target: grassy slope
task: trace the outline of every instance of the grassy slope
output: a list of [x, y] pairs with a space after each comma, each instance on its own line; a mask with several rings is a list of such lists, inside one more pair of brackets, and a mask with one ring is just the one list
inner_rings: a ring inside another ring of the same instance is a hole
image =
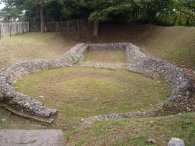
[[[74, 44], [74, 42], [114, 42], [122, 41], [131, 42], [136, 44], [143, 48], [143, 51], [151, 55], [158, 56], [162, 58], [176, 63], [181, 66], [183, 64], [188, 67], [194, 69], [195, 67], [195, 59], [194, 55], [195, 49], [194, 45], [195, 37], [195, 28], [179, 27], [166, 27], [144, 26], [133, 26], [130, 28], [103, 28], [99, 38], [84, 37], [80, 38], [70, 35], [63, 35], [64, 39], [61, 38], [61, 35], [56, 34], [52, 37], [50, 37], [51, 33], [41, 34], [35, 34], [33, 33], [15, 37], [2, 39], [0, 41], [0, 58], [1, 66], [6, 64], [28, 59], [33, 58], [51, 58], [61, 56], [64, 52], [63, 48], [68, 48]], [[135, 118], [112, 121], [98, 122], [89, 126], [82, 126], [79, 131], [74, 129], [70, 131], [73, 133], [66, 133], [71, 145], [79, 142], [75, 140], [79, 140], [81, 145], [95, 142], [104, 145], [107, 143], [113, 145], [128, 145], [129, 143], [132, 145], [146, 145], [145, 140], [150, 137], [156, 139], [158, 146], [165, 145], [170, 137], [174, 136], [184, 138], [188, 146], [195, 144], [194, 137], [195, 112], [190, 114], [185, 114], [159, 118], [147, 118], [139, 119]], [[24, 119], [13, 115], [5, 111], [0, 108], [0, 128], [25, 129], [32, 129], [53, 128], [60, 127], [64, 130], [67, 131], [67, 126], [63, 126], [56, 123], [50, 126]], [[187, 119], [188, 119], [193, 123], [184, 125], [182, 123]], [[59, 52], [59, 49], [51, 46], [56, 45], [62, 46]], [[11, 41], [18, 38], [21, 37], [23, 41]], [[54, 48], [54, 50], [50, 52], [47, 48]], [[30, 40], [35, 43], [26, 43]], [[36, 39], [39, 35], [41, 39]], [[57, 40], [61, 40], [56, 44]], [[31, 51], [27, 50], [31, 47]], [[38, 44], [35, 42], [41, 42]], [[43, 43], [44, 45], [39, 45]], [[138, 129], [138, 132], [135, 130]]]
[[104, 26], [100, 27], [100, 33], [99, 37], [92, 37], [89, 35], [85, 35], [81, 37], [77, 36], [70, 36], [75, 39], [73, 40], [88, 42], [130, 42], [135, 44], [139, 46], [143, 49], [143, 51], [149, 54], [150, 55], [158, 57], [163, 59], [168, 60], [180, 66], [184, 66], [193, 69], [195, 69], [195, 27], [182, 27], [178, 26], [172, 27], [166, 27], [146, 25], [135, 26], [131, 25], [133, 26], [121, 26], [123, 27], [116, 26], [110, 27], [112, 26]]
[[0, 40], [0, 67], [6, 64], [20, 61], [28, 59], [41, 58], [55, 58], [61, 56], [65, 51], [73, 46], [77, 42], [120, 42], [122, 41], [127, 42], [131, 42], [140, 46], [143, 50], [145, 52], [151, 55], [159, 57], [163, 59], [168, 60], [181, 66], [185, 66], [192, 69], [195, 69], [195, 27], [182, 27], [174, 26], [176, 27], [171, 27], [149, 26], [145, 25], [143, 26], [117, 27], [103, 27], [100, 29], [100, 33], [99, 37], [94, 38], [89, 35], [70, 35], [66, 34], [50, 33], [31, 33], [18, 36], [13, 36], [12, 38], [6, 37]]
[[153, 117], [147, 118], [131, 118], [116, 120], [109, 120], [98, 122], [98, 121], [88, 126], [83, 126], [76, 130], [70, 133], [65, 134], [69, 140], [68, 146], [78, 145], [82, 145], [89, 146], [87, 145], [100, 146], [110, 145], [121, 146], [147, 146], [151, 145], [146, 142], [149, 138], [156, 139], [156, 146], [166, 146], [171, 137], [179, 137], [184, 139], [186, 146], [191, 146], [195, 144], [195, 114], [193, 113], [191, 114], [186, 114], [154, 118]]
[[165, 117], [160, 117], [152, 118], [154, 117], [146, 118], [128, 118], [117, 120], [96, 121], [90, 125], [86, 126], [79, 126], [71, 120], [72, 121], [68, 121], [73, 124], [71, 129], [66, 125], [61, 125], [57, 123], [50, 125], [39, 123], [16, 116], [4, 111], [5, 110], [0, 109], [0, 129], [48, 129], [61, 128], [64, 132], [66, 138], [65, 142], [66, 142], [68, 146], [83, 145], [106, 146], [104, 145], [129, 146], [150, 146], [146, 142], [147, 139], [152, 138], [157, 141], [156, 146], [165, 146], [171, 137], [179, 137], [185, 140], [186, 146], [191, 146], [195, 144], [195, 113], [174, 115]]
[[27, 33], [23, 35], [14, 36], [10, 37], [4, 37], [0, 39], [0, 68], [4, 66], [5, 65], [26, 60], [42, 58], [47, 59], [52, 59], [60, 57], [70, 48], [76, 43], [66, 37], [65, 39], [58, 33]]
[[195, 69], [195, 28], [191, 27], [192, 28], [178, 27], [171, 27], [167, 28], [158, 28], [154, 29], [154, 30], [150, 37], [148, 37], [144, 40], [143, 45], [145, 49], [145, 51], [151, 55], [153, 55], [163, 59], [168, 60], [183, 67], [187, 67], [190, 68]]

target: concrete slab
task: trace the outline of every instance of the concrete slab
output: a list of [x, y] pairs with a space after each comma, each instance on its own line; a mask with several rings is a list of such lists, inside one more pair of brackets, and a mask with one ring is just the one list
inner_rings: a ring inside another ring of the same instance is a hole
[[63, 146], [63, 134], [61, 130], [0, 130], [0, 146]]

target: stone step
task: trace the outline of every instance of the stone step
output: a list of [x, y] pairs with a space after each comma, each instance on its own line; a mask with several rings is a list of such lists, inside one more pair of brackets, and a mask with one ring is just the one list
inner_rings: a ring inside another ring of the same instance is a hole
[[0, 130], [0, 146], [64, 146], [63, 139], [63, 134], [61, 130]]

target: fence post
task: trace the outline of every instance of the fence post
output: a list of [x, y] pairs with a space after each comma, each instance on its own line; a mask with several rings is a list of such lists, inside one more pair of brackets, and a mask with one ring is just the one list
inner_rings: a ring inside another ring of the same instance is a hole
[[16, 34], [18, 35], [19, 34], [18, 29], [18, 23], [16, 23]]
[[24, 31], [26, 34], [26, 22], [24, 22]]
[[9, 26], [10, 36], [11, 38], [11, 34], [12, 30], [11, 31], [12, 27], [12, 20], [11, 23], [9, 21]]
[[2, 36], [2, 32], [1, 34], [2, 30], [2, 22], [0, 20], [0, 40]]
[[22, 33], [24, 33], [24, 25], [22, 21]]

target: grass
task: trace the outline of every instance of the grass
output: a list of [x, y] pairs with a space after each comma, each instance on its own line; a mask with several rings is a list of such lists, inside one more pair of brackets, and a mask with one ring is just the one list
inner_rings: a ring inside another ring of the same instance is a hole
[[[5, 65], [31, 59], [43, 58], [50, 59], [61, 57], [71, 47], [78, 42], [131, 42], [141, 47], [144, 52], [150, 55], [154, 56], [173, 62], [180, 66], [187, 67], [191, 69], [195, 69], [195, 27], [164, 27], [143, 25], [145, 26], [118, 27], [117, 28], [107, 27], [101, 27], [99, 37], [94, 38], [83, 35], [81, 37], [78, 35], [71, 35], [56, 33], [29, 33], [11, 37], [12, 38], [7, 37], [0, 39], [0, 68]], [[70, 111], [60, 114], [54, 124], [49, 125], [29, 120], [13, 115], [0, 107], [0, 129], [62, 129], [66, 138], [67, 145], [122, 145], [143, 146], [147, 146], [146, 140], [149, 138], [153, 138], [157, 141], [156, 146], [162, 146], [167, 145], [168, 140], [172, 137], [178, 137], [183, 138], [187, 146], [191, 146], [195, 144], [194, 136], [195, 130], [195, 113], [183, 114], [161, 117], [133, 118], [127, 118], [118, 120], [96, 121], [92, 125], [84, 126], [80, 126], [79, 123], [83, 112], [87, 113], [87, 116], [93, 115], [94, 110], [92, 106], [92, 113], [89, 109], [81, 111], [73, 111], [77, 117], [63, 117], [69, 115]], [[104, 86], [108, 89], [106, 85], [110, 84], [110, 82], [103, 82], [105, 74], [101, 74], [89, 77], [91, 81], [87, 81], [84, 77], [80, 78], [81, 84], [77, 87], [81, 87], [84, 82], [89, 86], [94, 85], [95, 81], [99, 85]], [[118, 110], [123, 111], [141, 109], [140, 104], [145, 105], [144, 107], [152, 108], [147, 102], [147, 98], [143, 101], [140, 102], [141, 98], [140, 97], [139, 102], [135, 102], [137, 106], [127, 109], [123, 101], [119, 101], [123, 108]], [[36, 98], [41, 100], [47, 104], [47, 99], [52, 97], [59, 99], [58, 95], [49, 92], [46, 94], [53, 94], [53, 96], [45, 96], [43, 91], [40, 87], [38, 94], [32, 91], [31, 89], [32, 95], [37, 94]], [[59, 92], [59, 95], [63, 95], [65, 87], [71, 92], [70, 88], [74, 86], [78, 82], [70, 78], [70, 82], [60, 81], [64, 87], [59, 89], [63, 92]], [[145, 97], [145, 93], [151, 94], [155, 93], [149, 89], [151, 88], [145, 88], [139, 84], [142, 90], [148, 90], [145, 92], [141, 91], [138, 87], [135, 91], [142, 92]], [[133, 77], [132, 81], [139, 76], [123, 71], [118, 71], [117, 75], [127, 75]], [[120, 81], [117, 77], [113, 77], [112, 80], [113, 87], [120, 85]], [[98, 112], [106, 113], [110, 109], [108, 102], [106, 102], [108, 108]], [[43, 79], [40, 83], [36, 83], [39, 87], [43, 84], [45, 77]], [[163, 87], [164, 82], [156, 84], [160, 86], [154, 88], [156, 89], [162, 85]], [[54, 87], [50, 85], [48, 88], [44, 87], [47, 92], [50, 86], [53, 91]], [[59, 70], [61, 77], [63, 77], [64, 72]], [[95, 91], [91, 92], [91, 88], [89, 89], [91, 93], [101, 94]], [[48, 103], [53, 107], [58, 105]], [[50, 72], [49, 76], [52, 77], [52, 69]], [[32, 80], [32, 84], [35, 84], [36, 80]], [[92, 73], [92, 70], [88, 71], [86, 69], [86, 72]], [[160, 102], [160, 100], [156, 100], [155, 104]], [[141, 80], [149, 80], [142, 77]], [[98, 58], [94, 58], [92, 54], [92, 59], [100, 59]], [[58, 86], [60, 86], [56, 83], [50, 82]], [[145, 81], [144, 85], [147, 85], [147, 81]], [[31, 88], [31, 83], [27, 85]], [[161, 91], [166, 89], [160, 88]], [[119, 59], [123, 58], [115, 56]], [[36, 77], [36, 74], [31, 75]], [[122, 97], [127, 101], [127, 98]], [[60, 101], [55, 100], [60, 104]], [[85, 104], [88, 106], [87, 102]]]
[[102, 25], [100, 29], [100, 33], [98, 37], [93, 37], [90, 35], [82, 34], [82, 36], [74, 35], [75, 36], [70, 35], [70, 37], [74, 38], [74, 40], [81, 42], [94, 42], [92, 43], [98, 42], [96, 43], [105, 42], [128, 42], [133, 43], [137, 45], [146, 53], [152, 56], [167, 60], [178, 65], [182, 67], [186, 67], [195, 70], [195, 27], [184, 27], [180, 26], [166, 27], [161, 26], [143, 25], [120, 26], [117, 25], [112, 27], [111, 25], [106, 26]]
[[151, 138], [156, 140], [156, 146], [165, 146], [172, 137], [177, 137], [182, 138], [185, 142], [187, 146], [193, 146], [195, 143], [195, 113], [183, 114], [174, 115], [163, 117], [158, 117], [136, 118], [127, 118], [115, 120], [96, 121], [90, 125], [86, 125], [80, 126], [76, 125], [71, 129], [67, 129], [69, 128], [66, 124], [62, 125], [58, 123], [51, 125], [47, 125], [23, 119], [23, 118], [15, 116], [7, 112], [2, 111], [0, 110], [1, 113], [0, 118], [0, 129], [47, 129], [60, 128], [63, 130], [66, 143], [67, 146], [82, 145], [92, 145], [96, 146], [113, 145], [122, 146], [126, 145], [135, 146], [147, 146], [151, 145], [146, 143], [147, 139]]
[[18, 62], [20, 62], [25, 60], [40, 59], [38, 58], [49, 59], [53, 59], [61, 57], [65, 52], [75, 44], [75, 42], [67, 38], [65, 40], [63, 37], [60, 33], [25, 33], [27, 34], [13, 36], [11, 37], [4, 37], [0, 39], [0, 64], [0, 68], [8, 64], [12, 64]]
[[105, 71], [100, 70], [78, 67], [69, 67], [71, 68], [49, 70], [35, 73], [22, 80], [17, 81], [13, 86], [18, 88], [16, 89], [21, 92], [31, 96], [39, 100], [49, 107], [58, 109], [60, 117], [65, 118], [72, 118], [77, 117], [84, 118], [96, 115], [134, 111], [149, 110], [153, 109], [159, 104], [166, 100], [169, 95], [169, 89], [165, 81], [157, 79], [156, 80], [152, 80], [136, 74], [123, 70], [112, 71], [104, 70]]
[[92, 124], [87, 126], [83, 126], [69, 133], [66, 133], [66, 136], [69, 141], [67, 145], [70, 146], [76, 145], [78, 146], [82, 145], [105, 146], [103, 145], [112, 146], [151, 146], [146, 141], [150, 138], [157, 140], [155, 146], [165, 146], [172, 137], [177, 137], [182, 138], [185, 142], [186, 146], [193, 146], [195, 143], [195, 113], [187, 114], [176, 115], [164, 117], [160, 117], [138, 118], [130, 118], [115, 120], [97, 121]]
[[126, 62], [125, 53], [126, 52], [120, 51], [111, 51], [103, 50], [95, 51], [97, 50], [92, 50], [88, 52], [84, 60], [85, 61], [99, 62], [112, 63], [116, 63], [116, 60], [118, 63], [122, 63]]
[[79, 34], [74, 34], [46, 33], [29, 33], [22, 35], [14, 36], [10, 38], [5, 36], [3, 39], [0, 39], [0, 67], [4, 66], [4, 65], [21, 61], [25, 60], [41, 58], [51, 59], [63, 56], [64, 53], [75, 44], [79, 42], [130, 42], [135, 44], [141, 47], [144, 52], [150, 55], [158, 57], [172, 62], [180, 66], [190, 68], [195, 70], [195, 27], [183, 27], [179, 26], [169, 27], [154, 26], [148, 25], [134, 25], [128, 26], [118, 27], [120, 26], [114, 27], [101, 27], [99, 37], [94, 38], [90, 35], [86, 35], [86, 32], [80, 36]]
[[183, 67], [192, 68], [190, 69], [195, 69], [195, 28], [193, 27], [187, 27], [189, 28], [183, 27], [169, 27], [165, 28], [161, 27], [155, 27], [154, 31], [150, 34], [152, 35], [146, 39], [143, 43], [145, 48], [145, 52], [149, 54], [163, 59], [168, 60]]
[[80, 126], [75, 123], [75, 121], [71, 120], [68, 122], [74, 123], [71, 128], [70, 125], [63, 124], [55, 122], [54, 124], [50, 125], [39, 123], [16, 116], [4, 111], [5, 110], [0, 109], [1, 114], [0, 117], [0, 129], [54, 129], [54, 128], [63, 130], [66, 144], [68, 146], [82, 145], [86, 146], [90, 145], [99, 146], [110, 145], [115, 146], [113, 145], [120, 146], [147, 146], [151, 145], [146, 143], [147, 139], [152, 138], [156, 140], [156, 146], [165, 146], [172, 137], [177, 137], [182, 138], [185, 142], [187, 146], [193, 146], [195, 143], [195, 113], [191, 113], [174, 115], [163, 117], [157, 117], [135, 118], [127, 118], [115, 120], [96, 121], [90, 125], [84, 125]]
[[39, 123], [34, 121], [28, 120], [18, 116], [16, 116], [12, 114], [4, 109], [0, 107], [0, 129], [30, 129], [28, 130], [33, 129], [42, 129], [49, 128], [50, 126], [46, 124], [42, 123]]

